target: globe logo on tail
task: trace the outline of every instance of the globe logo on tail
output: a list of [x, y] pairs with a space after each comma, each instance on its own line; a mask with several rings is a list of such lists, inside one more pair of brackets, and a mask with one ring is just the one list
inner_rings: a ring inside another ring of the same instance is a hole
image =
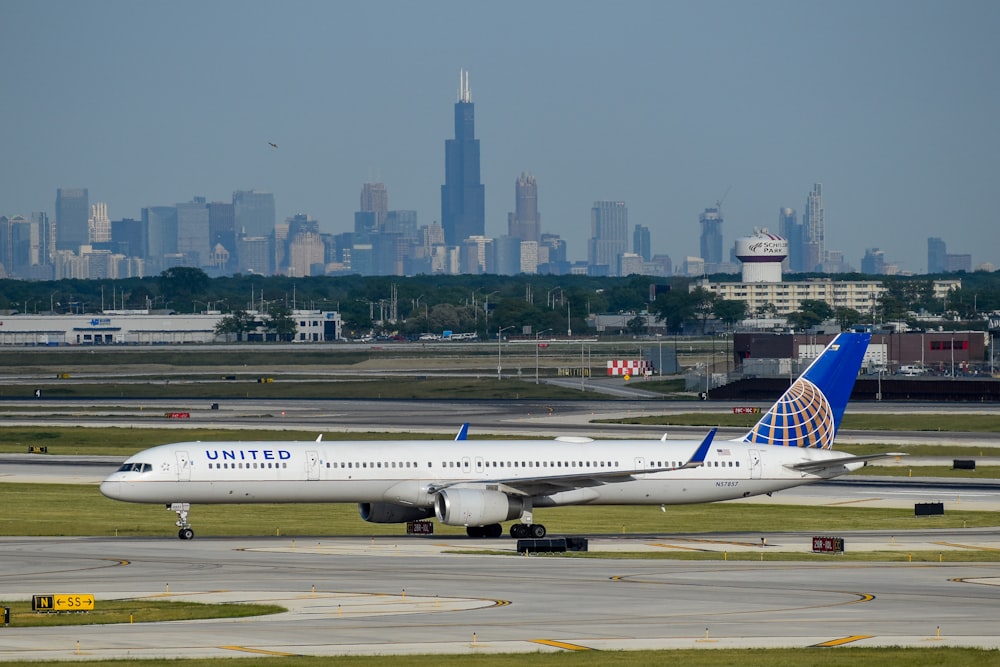
[[811, 382], [800, 377], [781, 397], [769, 411], [745, 437], [743, 441], [760, 444], [795, 447], [831, 449], [836, 432], [836, 426], [833, 411], [827, 398], [819, 388]]

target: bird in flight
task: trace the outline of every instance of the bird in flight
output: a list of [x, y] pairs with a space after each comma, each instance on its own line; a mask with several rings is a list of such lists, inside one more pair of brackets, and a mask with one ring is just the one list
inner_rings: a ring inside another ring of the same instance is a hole
[[272, 142], [268, 142], [268, 145], [275, 149], [279, 148], [277, 144]]

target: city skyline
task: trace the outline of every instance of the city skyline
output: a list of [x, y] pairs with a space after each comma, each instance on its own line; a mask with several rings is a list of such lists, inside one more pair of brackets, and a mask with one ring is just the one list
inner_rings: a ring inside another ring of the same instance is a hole
[[[592, 202], [621, 199], [629, 207], [629, 221], [651, 229], [652, 251], [680, 259], [699, 254], [698, 215], [732, 185], [725, 204], [725, 248], [757, 226], [776, 229], [778, 208], [803, 209], [804, 197], [812, 183], [824, 183], [825, 243], [857, 266], [868, 248], [879, 248], [904, 271], [926, 271], [928, 237], [942, 237], [955, 252], [972, 252], [973, 265], [1000, 262], [1000, 234], [988, 196], [1000, 143], [997, 87], [986, 85], [1000, 56], [993, 33], [1000, 23], [996, 3], [881, 2], [876, 4], [634, 2], [617, 9], [600, 3], [520, 3], [495, 7], [446, 2], [422, 7], [393, 2], [359, 3], [176, 3], [163, 7], [113, 1], [94, 4], [11, 0], [0, 9], [5, 24], [19, 26], [0, 45], [9, 67], [0, 76], [9, 99], [0, 132], [6, 158], [0, 169], [0, 215], [27, 215], [40, 210], [53, 219], [56, 188], [87, 188], [90, 203], [105, 202], [111, 219], [138, 218], [143, 208], [186, 202], [197, 194], [213, 201], [254, 189], [275, 194], [278, 220], [309, 213], [328, 234], [351, 229], [361, 183], [385, 182], [398, 209], [418, 211], [422, 225], [440, 220], [439, 202], [456, 71], [470, 69], [479, 106], [476, 133], [481, 145], [487, 236], [502, 237], [513, 204], [509, 183], [524, 171], [537, 177], [545, 232], [563, 236], [570, 260], [585, 258]], [[615, 48], [594, 47], [596, 35]], [[713, 50], [698, 47], [710, 33]]]

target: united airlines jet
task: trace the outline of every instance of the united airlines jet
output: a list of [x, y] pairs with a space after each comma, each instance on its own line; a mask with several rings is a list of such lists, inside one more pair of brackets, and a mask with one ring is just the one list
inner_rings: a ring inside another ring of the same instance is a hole
[[186, 442], [157, 446], [133, 455], [99, 486], [105, 497], [128, 502], [164, 504], [177, 514], [178, 537], [187, 540], [194, 536], [188, 513], [192, 504], [293, 503], [357, 503], [362, 520], [377, 523], [399, 523], [434, 518], [446, 525], [465, 526], [470, 537], [500, 537], [503, 522], [517, 520], [509, 529], [511, 537], [544, 537], [546, 528], [533, 520], [533, 509], [572, 505], [656, 505], [700, 503], [750, 497], [836, 477], [893, 454], [853, 456], [831, 449], [869, 341], [869, 334], [841, 333], [761, 418], [744, 437], [716, 443], [714, 428], [701, 441], [633, 440], [594, 440], [582, 437], [559, 437], [552, 440], [466, 440], [464, 427], [455, 441], [389, 441], [297, 442]]

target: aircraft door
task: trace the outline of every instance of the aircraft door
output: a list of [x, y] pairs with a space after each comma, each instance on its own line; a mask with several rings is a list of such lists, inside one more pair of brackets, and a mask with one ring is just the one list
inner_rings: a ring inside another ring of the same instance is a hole
[[317, 452], [313, 451], [308, 451], [306, 455], [307, 476], [307, 480], [319, 480], [319, 461]]
[[645, 470], [646, 466], [644, 457], [635, 457], [634, 462], [634, 470]]
[[469, 457], [462, 457], [462, 469], [463, 473], [467, 473], [471, 472], [471, 462]]
[[189, 481], [191, 477], [191, 463], [187, 452], [180, 452], [176, 452], [176, 458], [178, 469], [178, 481]]
[[475, 462], [476, 472], [481, 474], [484, 470], [484, 463], [482, 457], [476, 457]]
[[762, 463], [760, 450], [749, 450], [750, 455], [751, 473], [751, 479], [760, 479], [761, 477]]

